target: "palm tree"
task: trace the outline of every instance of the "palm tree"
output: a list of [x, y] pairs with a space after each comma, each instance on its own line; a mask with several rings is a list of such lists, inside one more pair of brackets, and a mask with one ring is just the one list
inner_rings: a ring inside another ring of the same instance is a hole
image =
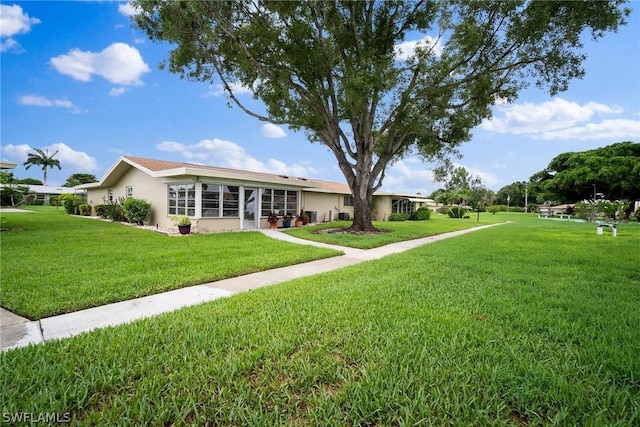
[[50, 168], [56, 167], [61, 171], [60, 160], [52, 158], [59, 152], [57, 151], [50, 156], [49, 155], [48, 150], [36, 149], [35, 150], [36, 153], [28, 153], [27, 158], [23, 165], [28, 169], [33, 165], [37, 165], [42, 167], [43, 173], [43, 181], [44, 185], [47, 185], [47, 169]]

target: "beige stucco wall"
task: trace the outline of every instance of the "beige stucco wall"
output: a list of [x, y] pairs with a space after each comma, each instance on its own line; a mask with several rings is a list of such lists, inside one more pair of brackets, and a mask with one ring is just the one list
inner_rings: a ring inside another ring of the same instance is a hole
[[151, 214], [149, 224], [153, 225], [157, 225], [162, 228], [167, 228], [173, 226], [167, 213], [167, 202], [166, 187], [158, 178], [153, 178], [145, 173], [135, 168], [130, 168], [114, 186], [108, 188], [92, 189], [87, 189], [87, 197], [88, 203], [92, 206], [109, 203], [109, 191], [113, 191], [113, 200], [116, 201], [121, 197], [126, 197], [126, 187], [131, 186], [133, 190], [133, 197], [144, 199], [151, 203]]
[[327, 222], [331, 220], [337, 220], [339, 212], [345, 212], [349, 213], [350, 219], [353, 215], [353, 207], [344, 207], [344, 194], [307, 192], [302, 192], [301, 203], [302, 208], [306, 211], [313, 211], [317, 212], [317, 222]]

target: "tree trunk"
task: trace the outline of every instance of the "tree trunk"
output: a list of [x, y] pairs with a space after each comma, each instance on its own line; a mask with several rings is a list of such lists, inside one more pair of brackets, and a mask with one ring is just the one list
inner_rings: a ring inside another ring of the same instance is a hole
[[353, 233], [371, 233], [380, 232], [372, 225], [372, 211], [373, 191], [372, 174], [365, 164], [366, 170], [359, 170], [353, 181], [350, 185], [354, 201], [354, 216], [352, 225], [348, 230]]

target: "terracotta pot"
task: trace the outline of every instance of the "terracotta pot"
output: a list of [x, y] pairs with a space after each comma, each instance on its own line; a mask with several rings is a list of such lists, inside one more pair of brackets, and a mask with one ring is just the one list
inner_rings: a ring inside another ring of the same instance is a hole
[[296, 220], [295, 223], [295, 227], [302, 227], [303, 225], [303, 221], [301, 220]]
[[277, 229], [277, 222], [273, 222], [271, 223], [270, 224], [270, 229]]

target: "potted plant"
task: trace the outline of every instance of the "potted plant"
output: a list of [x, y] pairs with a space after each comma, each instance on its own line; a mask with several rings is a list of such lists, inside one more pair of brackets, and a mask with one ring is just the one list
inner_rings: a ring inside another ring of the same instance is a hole
[[291, 222], [291, 221], [293, 217], [290, 213], [287, 212], [282, 218], [283, 222], [283, 227], [286, 228], [290, 228]]
[[276, 214], [272, 211], [271, 211], [268, 216], [267, 221], [269, 222], [271, 230], [272, 229], [277, 229], [278, 218]]
[[172, 220], [177, 227], [178, 227], [180, 234], [184, 235], [189, 234], [190, 234], [191, 224], [191, 220], [188, 216], [184, 215], [177, 215], [172, 217]]
[[295, 225], [296, 227], [300, 227], [308, 223], [309, 223], [310, 219], [308, 215], [304, 212], [304, 209], [301, 209], [299, 216], [298, 214], [296, 218]]

